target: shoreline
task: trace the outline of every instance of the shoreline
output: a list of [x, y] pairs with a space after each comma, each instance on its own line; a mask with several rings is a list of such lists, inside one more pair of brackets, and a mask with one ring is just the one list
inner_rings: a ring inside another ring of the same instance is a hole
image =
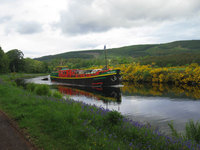
[[[119, 113], [114, 112], [101, 108], [97, 108], [93, 106], [71, 100], [64, 100], [46, 96], [39, 96], [29, 92], [19, 87], [14, 86], [10, 83], [4, 81], [4, 87], [0, 82], [0, 93], [2, 98], [0, 101], [0, 107], [15, 120], [21, 129], [26, 129], [36, 147], [47, 149], [51, 149], [55, 148], [60, 149], [72, 147], [83, 149], [93, 148], [99, 149], [103, 147], [106, 149], [114, 148], [127, 149], [144, 149], [148, 147], [154, 149], [161, 149], [166, 146], [170, 149], [191, 149], [187, 146], [198, 148], [200, 146], [191, 142], [187, 145], [188, 141], [182, 140], [179, 141], [175, 139], [166, 136], [162, 134], [157, 130], [125, 118]], [[8, 90], [12, 91], [13, 96], [8, 91]], [[172, 143], [176, 140], [176, 144]]]

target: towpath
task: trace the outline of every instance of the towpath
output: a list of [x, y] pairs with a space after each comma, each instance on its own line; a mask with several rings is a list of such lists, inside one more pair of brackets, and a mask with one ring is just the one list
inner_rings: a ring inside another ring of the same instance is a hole
[[0, 150], [36, 150], [30, 142], [26, 140], [24, 136], [20, 131], [17, 126], [12, 120], [7, 117], [7, 115], [1, 111], [0, 112]]
[[[36, 150], [36, 148], [27, 140], [18, 127], [16, 123], [9, 118], [4, 112], [0, 110], [0, 150]], [[3, 82], [0, 78], [0, 84], [3, 84]]]

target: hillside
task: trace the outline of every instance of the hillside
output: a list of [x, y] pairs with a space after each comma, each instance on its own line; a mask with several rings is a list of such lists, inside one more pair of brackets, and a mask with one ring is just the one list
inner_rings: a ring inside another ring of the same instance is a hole
[[[200, 40], [189, 40], [187, 41], [177, 41], [169, 43], [161, 44], [155, 44], [137, 45], [121, 47], [119, 48], [107, 49], [107, 53], [109, 58], [118, 57], [130, 57], [130, 56], [134, 58], [143, 58], [147, 57], [153, 59], [158, 59], [159, 57], [164, 58], [166, 58], [165, 57], [169, 59], [174, 56], [180, 56], [184, 55], [184, 57], [188, 55], [195, 55], [195, 56], [199, 55], [200, 58]], [[34, 58], [37, 60], [44, 61], [49, 61], [53, 59], [60, 58], [66, 59], [73, 58], [91, 59], [94, 58], [100, 58], [104, 57], [104, 51], [102, 50], [84, 50], [86, 51], [82, 51], [68, 52], [55, 55], [51, 55], [38, 58]]]
[[86, 50], [84, 51], [80, 51], [70, 52], [62, 53], [54, 55], [50, 55], [41, 57], [39, 58], [35, 58], [36, 60], [43, 61], [49, 61], [53, 59], [61, 58], [65, 59], [74, 58], [78, 58], [87, 59], [96, 58], [100, 57], [103, 53], [103, 51], [101, 50]]

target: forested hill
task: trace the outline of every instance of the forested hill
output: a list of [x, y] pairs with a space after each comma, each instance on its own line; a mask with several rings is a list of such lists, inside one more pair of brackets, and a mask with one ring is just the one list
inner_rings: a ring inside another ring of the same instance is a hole
[[[121, 47], [119, 48], [107, 49], [107, 53], [108, 57], [112, 58], [113, 57], [125, 57], [130, 56], [134, 58], [142, 58], [145, 56], [158, 58], [156, 57], [167, 57], [178, 56], [196, 55], [200, 55], [200, 40], [189, 40], [187, 41], [177, 41], [169, 43], [161, 44], [155, 44], [137, 45]], [[51, 55], [38, 58], [34, 58], [37, 60], [44, 61], [49, 61], [53, 59], [60, 58], [65, 58], [63, 59], [72, 58], [81, 58], [85, 59], [98, 58], [104, 57], [104, 51], [102, 50], [86, 50], [84, 51], [80, 51], [68, 52], [55, 55]]]

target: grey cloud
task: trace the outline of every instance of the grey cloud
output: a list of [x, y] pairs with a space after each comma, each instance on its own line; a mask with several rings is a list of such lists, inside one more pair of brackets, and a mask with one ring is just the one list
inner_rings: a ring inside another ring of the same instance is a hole
[[8, 3], [16, 1], [17, 0], [0, 0], [0, 3]]
[[200, 0], [189, 0], [191, 1], [183, 0], [170, 0], [166, 1], [160, 0], [109, 0], [88, 0], [84, 1], [76, 0], [72, 0], [74, 1], [69, 1], [69, 5], [67, 10], [62, 12], [60, 15], [60, 20], [57, 25], [64, 33], [71, 34], [82, 34], [92, 32], [101, 32], [106, 31], [112, 28], [117, 28], [122, 27], [124, 28], [136, 26], [143, 26], [148, 25], [154, 23], [158, 23], [168, 21], [174, 21], [179, 19], [196, 17], [194, 15], [200, 15]]
[[37, 22], [31, 21], [18, 21], [16, 22], [12, 20], [6, 23], [5, 33], [8, 34], [15, 32], [17, 32], [21, 34], [31, 34], [38, 33], [43, 31], [42, 26], [42, 25]]
[[0, 17], [0, 24], [3, 23], [7, 22], [7, 21], [11, 20], [12, 17], [10, 16], [2, 16], [4, 17]]
[[32, 34], [37, 33], [42, 31], [42, 28], [40, 24], [36, 22], [32, 22], [34, 21], [30, 22], [24, 22], [18, 23], [16, 27], [16, 31], [20, 33], [21, 34]]
[[[64, 19], [67, 15], [65, 14], [63, 14], [62, 18], [61, 16], [62, 21], [59, 25], [64, 33], [72, 34], [76, 34], [78, 33], [82, 34], [87, 33], [92, 31], [93, 32], [99, 32], [109, 30], [107, 29], [112, 28], [107, 24], [102, 24], [103, 20], [94, 20], [91, 18], [90, 18], [91, 20], [86, 20], [82, 19], [82, 20], [77, 18], [76, 20], [70, 19], [72, 20]], [[70, 17], [66, 17], [68, 18], [70, 18]]]
[[156, 37], [160, 37], [158, 38], [161, 39], [161, 42], [165, 42], [171, 40], [169, 41], [181, 40], [196, 39], [200, 39], [200, 27], [199, 29], [200, 23], [200, 16], [196, 18], [191, 19], [188, 23], [187, 19], [184, 19], [178, 22], [176, 22], [172, 24], [166, 24], [155, 32], [152, 36]]

